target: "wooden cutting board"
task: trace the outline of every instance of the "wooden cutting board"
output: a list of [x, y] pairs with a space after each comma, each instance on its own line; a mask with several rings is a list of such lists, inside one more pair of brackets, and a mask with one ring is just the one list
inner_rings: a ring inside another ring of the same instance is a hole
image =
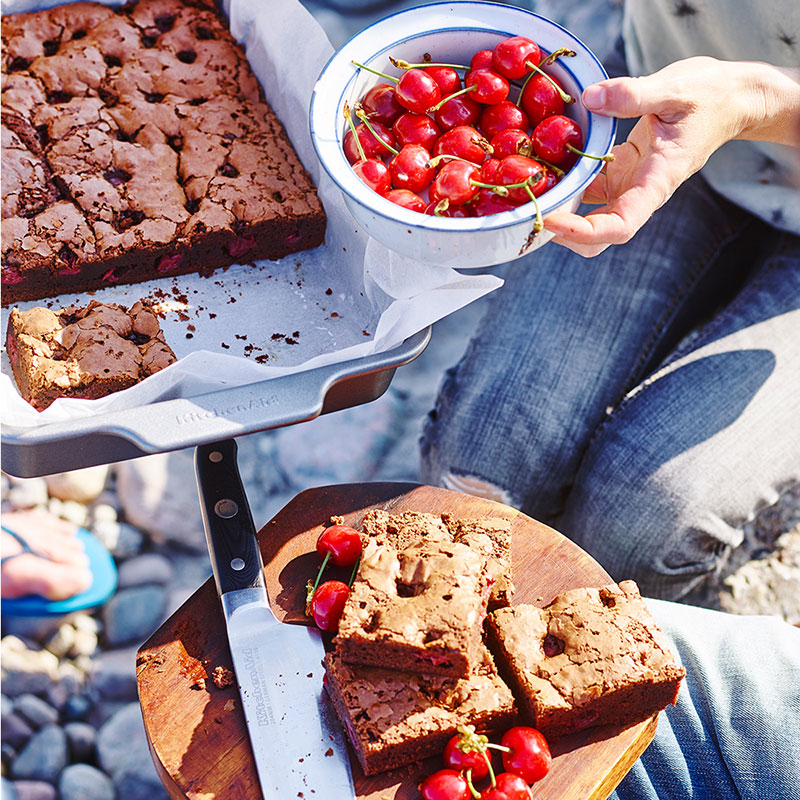
[[[170, 796], [179, 800], [258, 800], [261, 796], [236, 685], [218, 688], [211, 679], [216, 666], [233, 670], [223, 618], [213, 579], [207, 580], [139, 649], [137, 661], [138, 690], [147, 737], [156, 767]], [[433, 487], [394, 483], [377, 483], [321, 487], [300, 493], [259, 532], [268, 593], [275, 615], [283, 621], [304, 624], [305, 583], [316, 574], [319, 564], [314, 542], [333, 514], [343, 516], [346, 523], [358, 528], [366, 510], [378, 507], [394, 513], [405, 511], [447, 512], [466, 518], [494, 516], [512, 520], [513, 577], [516, 589], [514, 601], [545, 605], [559, 592], [581, 586], [601, 586], [612, 580], [590, 556], [554, 530], [505, 505]], [[601, 800], [607, 797], [653, 738], [657, 716], [647, 721], [624, 729], [610, 727], [590, 729], [550, 744], [555, 759], [548, 775], [534, 786], [537, 800]], [[355, 783], [360, 800], [418, 800], [418, 783], [442, 764], [437, 758], [381, 775], [365, 777], [351, 753]], [[322, 786], [312, 796], [320, 800], [342, 800], [326, 797]]]

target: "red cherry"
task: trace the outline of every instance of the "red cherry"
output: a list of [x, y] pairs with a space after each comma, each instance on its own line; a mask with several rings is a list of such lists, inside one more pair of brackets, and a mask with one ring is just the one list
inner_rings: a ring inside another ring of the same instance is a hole
[[397, 143], [400, 147], [410, 144], [418, 144], [431, 151], [442, 132], [438, 125], [428, 115], [406, 112], [395, 121], [392, 129]]
[[488, 216], [517, 208], [517, 204], [505, 197], [499, 195], [489, 189], [481, 188], [473, 200], [470, 204], [473, 214], [478, 217]]
[[502, 751], [502, 759], [504, 767], [509, 773], [514, 773], [520, 776], [526, 783], [531, 784], [543, 778], [548, 772], [553, 761], [547, 741], [540, 731], [534, 728], [522, 726], [517, 726], [506, 731], [501, 740], [501, 745], [510, 748], [510, 752]]
[[480, 188], [473, 183], [480, 182], [481, 173], [477, 166], [469, 162], [458, 160], [447, 163], [439, 171], [430, 187], [429, 195], [432, 201], [437, 201], [447, 198], [451, 204], [461, 205], [472, 199]]
[[413, 112], [423, 114], [441, 100], [441, 92], [435, 79], [428, 73], [420, 69], [408, 69], [403, 74], [396, 85], [395, 91], [398, 102], [405, 108]]
[[546, 117], [557, 114], [563, 114], [564, 108], [564, 102], [557, 89], [548, 77], [538, 74], [531, 77], [522, 92], [520, 103], [528, 118], [530, 123], [534, 127]]
[[360, 556], [362, 551], [362, 541], [361, 534], [351, 527], [340, 524], [335, 524], [324, 529], [318, 538], [316, 544], [316, 552], [323, 557], [329, 554], [331, 561], [338, 566], [353, 566]]
[[384, 195], [386, 199], [400, 206], [413, 211], [424, 213], [426, 206], [425, 201], [417, 194], [407, 189], [391, 189]]
[[472, 70], [467, 75], [465, 79], [466, 86], [471, 89], [471, 96], [477, 102], [488, 105], [494, 105], [501, 102], [507, 98], [510, 88], [508, 81], [501, 75], [490, 70]]
[[376, 159], [370, 158], [365, 160], [360, 160], [353, 165], [353, 169], [356, 174], [368, 187], [382, 195], [386, 193], [391, 187], [391, 176], [388, 168], [385, 163]]
[[481, 179], [484, 183], [496, 185], [497, 183], [497, 174], [500, 163], [500, 159], [496, 157], [492, 156], [485, 161], [481, 166]]
[[[497, 184], [507, 186], [531, 180], [529, 186], [534, 196], [538, 196], [543, 190], [546, 183], [546, 176], [544, 167], [533, 159], [520, 155], [511, 155], [502, 159], [497, 172]], [[530, 202], [530, 197], [525, 187], [510, 188], [508, 198], [518, 204]]]
[[423, 67], [425, 72], [431, 75], [439, 86], [442, 97], [445, 97], [461, 89], [461, 78], [453, 67], [435, 66]]
[[470, 62], [470, 70], [485, 69], [489, 69], [491, 66], [493, 55], [493, 51], [489, 49], [487, 49], [476, 52], [473, 56]]
[[469, 206], [457, 206], [441, 200], [439, 201], [431, 201], [426, 207], [424, 213], [427, 215], [451, 218], [468, 218], [472, 216]]
[[471, 796], [467, 782], [463, 775], [453, 769], [442, 769], [430, 775], [421, 783], [419, 787], [423, 800], [471, 800]]
[[346, 601], [351, 590], [343, 581], [332, 580], [321, 583], [317, 588], [311, 600], [310, 607], [311, 614], [318, 628], [327, 632], [335, 632], [338, 628], [339, 621]]
[[543, 194], [548, 191], [556, 185], [559, 181], [561, 176], [560, 176], [550, 168], [545, 167], [546, 175], [546, 179], [544, 187], [541, 192]]
[[528, 38], [521, 36], [515, 36], [501, 41], [495, 46], [492, 56], [492, 69], [510, 80], [522, 78], [528, 71], [526, 60], [538, 65], [541, 59], [541, 51], [537, 44]]
[[490, 141], [493, 151], [493, 156], [499, 160], [509, 155], [515, 155], [519, 154], [529, 156], [532, 154], [532, 143], [530, 138], [523, 130], [515, 129], [507, 129], [495, 135]]
[[462, 772], [472, 770], [471, 779], [478, 782], [489, 775], [489, 769], [486, 759], [481, 752], [474, 750], [464, 752], [457, 746], [462, 740], [461, 734], [456, 734], [447, 743], [444, 749], [443, 760], [446, 767]]
[[533, 794], [527, 783], [518, 775], [508, 772], [503, 772], [496, 776], [496, 786], [485, 789], [480, 795], [480, 800], [533, 800]]
[[500, 103], [486, 107], [481, 115], [480, 127], [486, 137], [490, 139], [504, 130], [511, 129], [528, 130], [529, 122], [526, 114], [511, 101], [506, 100]]
[[410, 144], [404, 146], [397, 155], [392, 158], [389, 165], [393, 187], [399, 189], [408, 189], [418, 194], [429, 186], [435, 175], [435, 168], [430, 162], [431, 155], [422, 145]]
[[461, 125], [475, 126], [481, 115], [481, 106], [474, 100], [466, 95], [459, 95], [446, 100], [434, 113], [434, 118], [441, 129], [446, 130]]
[[[355, 128], [366, 158], [384, 158], [390, 152], [373, 134], [365, 124], [361, 123]], [[343, 140], [343, 147], [346, 157], [350, 163], [354, 164], [361, 159], [361, 155], [356, 144], [352, 130], [347, 130]], [[370, 123], [381, 140], [394, 148], [395, 141], [391, 131], [381, 123]]]
[[371, 122], [378, 122], [390, 127], [394, 122], [405, 110], [397, 101], [394, 84], [380, 83], [369, 89], [361, 100], [361, 104]]
[[563, 115], [554, 115], [545, 118], [532, 130], [531, 137], [536, 154], [544, 160], [561, 167], [570, 166], [577, 160], [578, 154], [569, 149], [570, 145], [578, 150], [582, 147], [583, 141], [580, 126], [573, 120]]
[[480, 164], [485, 160], [490, 143], [472, 126], [461, 125], [453, 128], [443, 133], [435, 144], [433, 151], [434, 155], [452, 155], [463, 158], [476, 164]]

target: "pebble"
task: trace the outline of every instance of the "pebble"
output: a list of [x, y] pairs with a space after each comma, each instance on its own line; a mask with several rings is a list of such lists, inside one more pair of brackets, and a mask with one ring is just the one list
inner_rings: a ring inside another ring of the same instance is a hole
[[125, 522], [106, 520], [92, 523], [90, 530], [96, 535], [116, 559], [122, 560], [133, 557], [141, 551], [144, 540], [143, 534], [133, 525]]
[[125, 649], [108, 650], [99, 654], [93, 661], [93, 668], [90, 678], [91, 686], [104, 700], [129, 701], [136, 699], [137, 695], [136, 668], [137, 646]]
[[[16, 800], [56, 800], [57, 796], [57, 791], [55, 786], [47, 782], [35, 780], [36, 781], [20, 780], [14, 782], [14, 788]], [[5, 795], [2, 796], [5, 800]]]
[[14, 704], [15, 712], [20, 716], [35, 730], [37, 730], [49, 724], [53, 724], [57, 722], [59, 717], [58, 710], [42, 699], [34, 694], [26, 693], [17, 697]]
[[93, 708], [93, 703], [90, 697], [84, 693], [73, 697], [68, 698], [61, 710], [63, 719], [67, 722], [81, 721], [85, 719]]
[[141, 641], [151, 634], [163, 620], [166, 603], [166, 593], [162, 587], [149, 585], [119, 590], [102, 609], [102, 616], [105, 626], [105, 640], [113, 647], [135, 641]]
[[116, 507], [106, 502], [99, 502], [90, 509], [90, 516], [93, 523], [104, 522], [116, 522], [118, 518], [118, 513]]
[[74, 764], [65, 768], [59, 777], [58, 786], [61, 800], [115, 800], [116, 792], [113, 781], [99, 769], [88, 764]]
[[30, 508], [38, 506], [45, 506], [48, 501], [48, 493], [46, 481], [42, 478], [11, 478], [11, 487], [8, 493], [8, 499], [11, 505], [14, 510]]
[[0, 797], [3, 800], [18, 800], [18, 796], [13, 783], [5, 777], [0, 777]]
[[88, 520], [89, 515], [86, 506], [74, 500], [67, 500], [62, 502], [60, 516], [64, 519], [75, 524], [77, 527], [84, 527]]
[[74, 626], [69, 623], [65, 623], [60, 625], [54, 634], [47, 641], [45, 645], [48, 650], [59, 658], [66, 656], [70, 651], [74, 644], [77, 631]]
[[[143, 784], [163, 788], [156, 773], [147, 742], [139, 702], [132, 702], [124, 705], [106, 721], [98, 731], [97, 744], [97, 754], [98, 764], [114, 781], [117, 786], [119, 797], [128, 800], [135, 795], [120, 791], [120, 783], [126, 781], [133, 785]], [[133, 781], [129, 776], [138, 776], [137, 782]]]
[[94, 759], [97, 734], [96, 729], [89, 723], [77, 721], [72, 721], [64, 725], [64, 730], [67, 740], [69, 757], [72, 762], [90, 762]]
[[0, 729], [0, 737], [3, 743], [9, 745], [15, 750], [19, 751], [27, 743], [35, 731], [20, 715], [13, 713], [3, 715], [2, 720], [2, 726]]
[[16, 779], [42, 781], [50, 783], [55, 783], [60, 772], [68, 764], [67, 740], [63, 729], [54, 723], [43, 727], [32, 735], [25, 746], [14, 760], [11, 766], [11, 775]]
[[109, 465], [100, 465], [63, 473], [53, 474], [45, 477], [47, 489], [50, 495], [64, 501], [72, 501], [85, 505], [96, 499], [104, 489], [109, 473]]
[[0, 643], [0, 652], [1, 678], [4, 692], [13, 698], [26, 693], [43, 695], [57, 676], [59, 663], [55, 655], [44, 649], [38, 650], [30, 648], [17, 636], [5, 636]]
[[163, 585], [169, 584], [173, 578], [175, 571], [169, 559], [157, 553], [146, 553], [130, 559], [121, 564], [118, 571], [118, 588], [123, 589], [150, 584]]

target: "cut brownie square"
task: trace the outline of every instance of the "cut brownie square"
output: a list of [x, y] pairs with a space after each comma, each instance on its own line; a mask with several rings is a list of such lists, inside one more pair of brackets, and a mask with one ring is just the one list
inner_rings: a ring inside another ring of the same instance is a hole
[[59, 397], [94, 399], [131, 386], [174, 362], [177, 358], [166, 342], [156, 315], [141, 302], [136, 303], [128, 310], [122, 306], [91, 301], [85, 308], [69, 307], [53, 311], [42, 306], [20, 312], [16, 307], [10, 312], [6, 341], [6, 345], [15, 380], [22, 396], [38, 410], [43, 410]]
[[491, 586], [489, 609], [510, 604], [514, 589], [511, 577], [511, 521], [497, 517], [473, 519], [462, 519], [449, 514], [436, 514], [410, 511], [397, 514], [374, 508], [366, 514], [362, 523], [362, 529], [370, 537], [401, 550], [420, 541], [453, 541], [466, 544], [487, 558], [487, 569]]
[[632, 724], [642, 721], [675, 702], [684, 670], [676, 661], [633, 581], [624, 581], [618, 585], [570, 590], [558, 596], [544, 610], [528, 604], [493, 611], [488, 618], [489, 642], [501, 671], [530, 720], [545, 736], [553, 738], [593, 726], [607, 724]]
[[418, 542], [401, 551], [371, 539], [366, 545], [357, 574], [340, 620], [336, 642], [341, 656], [345, 661], [376, 666], [392, 665], [394, 669], [425, 672], [442, 676], [465, 677], [478, 659], [488, 594], [488, 582], [485, 557], [465, 545], [448, 541]]
[[478, 663], [469, 677], [460, 679], [421, 675], [408, 672], [347, 664], [336, 650], [326, 655], [327, 690], [365, 773], [371, 775], [439, 754], [450, 737], [456, 734], [458, 725], [471, 724], [481, 733], [493, 733], [512, 725], [516, 719], [516, 706], [511, 692], [499, 676], [488, 650], [481, 646]]

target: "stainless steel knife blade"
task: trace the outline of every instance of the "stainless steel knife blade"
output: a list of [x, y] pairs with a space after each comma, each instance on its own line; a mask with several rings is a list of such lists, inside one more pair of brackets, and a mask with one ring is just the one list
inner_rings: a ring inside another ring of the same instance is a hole
[[236, 464], [236, 443], [232, 440], [197, 447], [195, 462], [203, 517], [213, 569], [227, 626], [228, 638], [254, 759], [264, 800], [287, 800], [291, 798], [355, 798], [354, 788], [344, 734], [322, 686], [324, 645], [318, 629], [281, 623], [270, 610], [255, 528]]

